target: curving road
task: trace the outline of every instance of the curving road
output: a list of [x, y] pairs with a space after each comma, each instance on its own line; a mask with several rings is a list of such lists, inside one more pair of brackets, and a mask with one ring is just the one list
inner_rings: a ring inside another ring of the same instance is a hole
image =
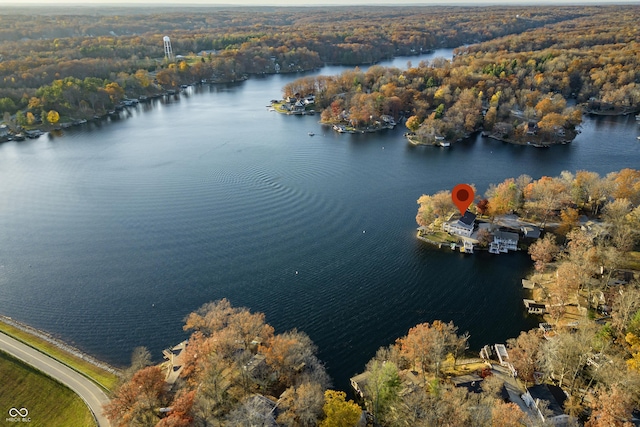
[[87, 404], [97, 420], [99, 427], [111, 427], [109, 420], [102, 415], [102, 406], [110, 401], [107, 396], [100, 387], [87, 378], [67, 366], [44, 354], [1, 332], [0, 333], [0, 349], [29, 364], [43, 372], [67, 386], [82, 398]]

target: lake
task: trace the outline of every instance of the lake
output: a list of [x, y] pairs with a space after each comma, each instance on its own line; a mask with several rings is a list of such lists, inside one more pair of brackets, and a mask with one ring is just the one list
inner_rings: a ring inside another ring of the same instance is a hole
[[[572, 144], [545, 149], [510, 145], [478, 136], [447, 149], [410, 146], [403, 136], [403, 126], [376, 134], [341, 135], [318, 123], [319, 116], [283, 116], [266, 109], [270, 99], [281, 97], [281, 88], [298, 75], [273, 75], [232, 85], [191, 87], [181, 95], [126, 110], [119, 118], [65, 130], [64, 135], [0, 144], [0, 313], [47, 331], [89, 353], [114, 365], [127, 365], [134, 346], [146, 345], [159, 361], [162, 351], [187, 337], [181, 328], [186, 315], [206, 302], [226, 297], [235, 305], [262, 312], [279, 333], [296, 327], [310, 335], [338, 389], [348, 389], [348, 377], [361, 371], [380, 346], [390, 344], [418, 322], [453, 321], [461, 332], [469, 331], [472, 350], [488, 343], [503, 342], [538, 323], [523, 312], [520, 280], [532, 266], [525, 253], [491, 256], [485, 253], [466, 255], [437, 250], [415, 239], [417, 199], [422, 194], [451, 188], [461, 182], [474, 183], [483, 194], [489, 184], [525, 173], [535, 178], [583, 169], [604, 173], [640, 165], [639, 129], [633, 117], [585, 118], [581, 133]], [[409, 59], [415, 64], [427, 57], [395, 59], [393, 65], [404, 67]], [[346, 67], [326, 67], [315, 74], [338, 73]], [[443, 49], [429, 57], [452, 55]]]

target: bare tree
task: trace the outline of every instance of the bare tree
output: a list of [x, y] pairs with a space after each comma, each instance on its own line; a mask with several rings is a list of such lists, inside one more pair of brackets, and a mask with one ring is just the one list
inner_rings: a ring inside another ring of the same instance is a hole
[[259, 395], [253, 395], [245, 400], [240, 406], [229, 414], [227, 418], [228, 424], [237, 427], [277, 427], [274, 415], [275, 402], [270, 402], [269, 399]]
[[324, 396], [323, 389], [319, 384], [311, 383], [303, 383], [296, 387], [291, 387], [284, 392], [280, 397], [279, 408], [280, 413], [277, 420], [279, 424], [285, 427], [309, 427], [316, 426], [321, 415], [324, 402]]
[[595, 336], [595, 328], [584, 326], [574, 333], [567, 331], [559, 331], [554, 340], [544, 341], [540, 347], [539, 362], [544, 371], [558, 381], [561, 388], [568, 379], [570, 383], [570, 395], [577, 389], [577, 381], [587, 365], [587, 361], [594, 351], [593, 341]]
[[613, 304], [612, 315], [612, 325], [616, 331], [621, 336], [623, 336], [632, 318], [640, 309], [640, 284], [633, 282], [620, 288]]
[[151, 354], [147, 348], [143, 346], [134, 348], [131, 358], [131, 363], [130, 367], [126, 369], [123, 373], [122, 381], [127, 381], [131, 379], [136, 372], [152, 364], [151, 358]]

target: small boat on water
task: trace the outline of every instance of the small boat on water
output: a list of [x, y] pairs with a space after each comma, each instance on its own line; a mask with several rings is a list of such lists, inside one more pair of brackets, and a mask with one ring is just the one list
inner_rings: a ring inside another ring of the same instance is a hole
[[309, 136], [313, 136], [316, 135], [312, 132], [309, 132], [308, 134]]
[[637, 136], [637, 139], [640, 140], [640, 136]]

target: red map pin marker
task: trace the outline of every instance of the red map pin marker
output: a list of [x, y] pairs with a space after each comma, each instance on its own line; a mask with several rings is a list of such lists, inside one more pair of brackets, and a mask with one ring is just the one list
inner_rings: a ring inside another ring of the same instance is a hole
[[454, 203], [458, 208], [461, 215], [465, 215], [464, 214], [473, 201], [475, 196], [473, 188], [467, 184], [459, 184], [454, 187], [452, 194], [452, 199]]

